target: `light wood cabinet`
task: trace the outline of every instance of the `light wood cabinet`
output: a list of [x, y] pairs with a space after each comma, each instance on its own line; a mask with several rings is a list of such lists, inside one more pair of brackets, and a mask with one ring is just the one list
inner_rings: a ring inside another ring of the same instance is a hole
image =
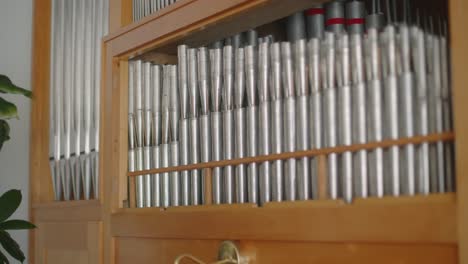
[[[36, 263], [172, 263], [179, 254], [188, 253], [208, 262], [215, 261], [219, 244], [224, 240], [235, 241], [244, 257], [251, 263], [468, 263], [468, 185], [464, 175], [468, 172], [468, 123], [464, 118], [468, 96], [466, 67], [468, 60], [468, 32], [465, 28], [468, 24], [468, 2], [464, 0], [449, 0], [450, 17], [454, 122], [455, 132], [408, 140], [376, 143], [330, 151], [340, 151], [431, 140], [454, 140], [456, 149], [457, 192], [414, 197], [357, 199], [351, 205], [340, 201], [322, 200], [298, 202], [269, 203], [260, 208], [253, 204], [192, 206], [165, 209], [153, 208], [125, 208], [132, 200], [127, 191], [133, 180], [127, 172], [127, 125], [128, 59], [137, 56], [158, 62], [170, 59], [176, 52], [177, 45], [183, 43], [196, 46], [248, 29], [271, 22], [322, 1], [316, 0], [182, 0], [135, 23], [131, 23], [131, 0], [112, 0], [110, 7], [110, 34], [103, 39], [103, 70], [101, 116], [101, 201], [52, 202], [53, 198], [47, 157], [48, 137], [48, 101], [50, 0], [35, 0], [33, 84], [35, 96], [32, 109], [31, 162], [31, 219], [40, 227], [31, 233], [31, 259]], [[307, 151], [307, 155], [325, 156], [326, 152]], [[213, 164], [199, 165], [209, 172]], [[288, 155], [304, 156], [303, 152]]]

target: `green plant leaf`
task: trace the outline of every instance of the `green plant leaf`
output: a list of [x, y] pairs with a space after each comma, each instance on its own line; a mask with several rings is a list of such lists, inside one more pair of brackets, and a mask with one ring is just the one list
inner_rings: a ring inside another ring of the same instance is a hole
[[3, 93], [17, 94], [21, 94], [27, 97], [31, 98], [32, 96], [32, 92], [23, 88], [19, 87], [12, 83], [12, 82], [7, 76], [3, 75], [0, 74], [0, 92]]
[[0, 118], [0, 149], [1, 151], [4, 142], [10, 139], [9, 135], [10, 131], [10, 128], [8, 123], [6, 122], [8, 121], [2, 120]]
[[5, 255], [0, 251], [0, 264], [9, 264], [9, 261]]
[[25, 256], [17, 242], [10, 236], [10, 234], [5, 231], [0, 230], [0, 243], [7, 252], [14, 258], [22, 262], [25, 260]]
[[14, 189], [6, 192], [1, 196], [0, 197], [0, 222], [2, 222], [9, 218], [16, 210], [19, 206], [21, 202], [22, 198], [21, 191], [19, 190], [14, 190]]
[[17, 106], [12, 103], [0, 97], [0, 118], [5, 118], [9, 119], [10, 118], [17, 117]]
[[27, 221], [23, 220], [10, 220], [0, 223], [0, 230], [16, 230], [33, 229], [37, 227], [33, 224]]

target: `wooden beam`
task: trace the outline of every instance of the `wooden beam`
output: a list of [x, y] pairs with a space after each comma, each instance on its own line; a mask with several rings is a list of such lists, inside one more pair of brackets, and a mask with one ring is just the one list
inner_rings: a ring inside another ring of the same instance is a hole
[[468, 180], [467, 176], [468, 172], [468, 123], [465, 115], [468, 110], [468, 91], [467, 87], [468, 79], [468, 75], [466, 71], [468, 60], [468, 34], [466, 27], [468, 24], [468, 17], [466, 13], [468, 9], [468, 2], [465, 0], [449, 0], [450, 9], [449, 14], [450, 20], [450, 26], [452, 73], [452, 93], [455, 132], [458, 136], [455, 145], [456, 182], [457, 188], [457, 219], [459, 255], [459, 260], [461, 264], [468, 264]]
[[424, 142], [453, 141], [455, 137], [453, 133], [447, 132], [448, 133], [432, 134], [425, 136], [417, 136], [409, 138], [402, 138], [394, 140], [386, 140], [378, 142], [371, 142], [363, 144], [355, 144], [351, 145], [309, 150], [283, 153], [260, 156], [250, 157], [228, 160], [217, 161], [186, 165], [180, 166], [131, 172], [126, 173], [130, 177], [134, 177], [139, 175], [190, 170], [223, 167], [231, 165], [233, 166], [241, 164], [258, 163], [277, 160], [286, 160], [290, 158], [295, 158], [321, 156], [327, 155], [333, 153], [343, 153], [349, 151], [354, 152], [362, 150], [370, 150], [378, 148], [387, 148], [393, 146], [401, 146], [410, 144], [414, 144], [416, 145]]
[[273, 203], [258, 208], [251, 205], [237, 205], [233, 206], [225, 205], [221, 207], [211, 206], [200, 206], [197, 210], [192, 207], [186, 208], [180, 207], [163, 211], [159, 208], [129, 209], [122, 209], [113, 214], [111, 220], [112, 236], [169, 239], [211, 239], [248, 240], [303, 241], [328, 242], [376, 242], [409, 243], [432, 243], [457, 244], [456, 213], [455, 194], [425, 196], [376, 199], [357, 200], [352, 204], [346, 204], [341, 200], [310, 201], [283, 203]]
[[110, 228], [110, 216], [114, 209], [121, 207], [121, 199], [119, 202], [119, 186], [123, 184], [126, 186], [126, 182], [121, 182], [121, 179], [110, 176], [119, 169], [118, 165], [116, 169], [114, 161], [119, 157], [119, 150], [114, 144], [119, 141], [118, 136], [119, 133], [115, 131], [115, 126], [119, 127], [119, 120], [118, 107], [119, 98], [116, 94], [120, 83], [119, 70], [117, 62], [110, 54], [112, 48], [112, 44], [106, 42], [104, 46], [103, 53], [105, 53], [106, 58], [103, 63], [105, 67], [103, 71], [104, 74], [105, 84], [102, 88], [101, 115], [102, 119], [101, 126], [101, 132], [103, 136], [101, 140], [103, 148], [101, 148], [102, 158], [100, 159], [103, 172], [103, 194], [102, 198], [103, 202], [103, 248], [104, 252], [103, 255], [104, 263], [115, 263], [114, 256], [114, 239], [112, 236]]
[[[29, 163], [30, 173], [29, 177], [30, 181], [29, 202], [30, 221], [35, 222], [32, 205], [52, 200], [53, 194], [51, 177], [48, 160], [49, 124], [49, 80], [50, 56], [51, 0], [35, 0], [33, 10], [33, 33], [31, 81], [34, 96], [32, 100], [31, 112], [30, 145], [30, 159]], [[34, 264], [36, 251], [36, 243], [42, 239], [37, 237], [39, 234], [34, 229], [29, 232], [29, 260]]]

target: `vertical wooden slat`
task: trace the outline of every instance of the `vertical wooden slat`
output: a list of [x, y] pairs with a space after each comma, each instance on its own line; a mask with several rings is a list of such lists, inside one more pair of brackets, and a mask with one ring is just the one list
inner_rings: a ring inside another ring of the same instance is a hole
[[122, 3], [126, 0], [110, 0], [109, 3], [109, 32], [110, 34], [116, 31], [121, 28], [121, 23]]
[[204, 191], [205, 203], [206, 205], [210, 205], [213, 203], [212, 192], [212, 170], [211, 168], [203, 169], [205, 177], [204, 186]]
[[468, 154], [468, 122], [466, 122], [466, 114], [468, 110], [467, 102], [468, 100], [468, 91], [467, 87], [468, 79], [466, 68], [468, 61], [468, 31], [465, 29], [468, 24], [468, 17], [466, 13], [468, 9], [468, 1], [464, 0], [449, 0], [450, 8], [451, 43], [452, 73], [452, 79], [454, 119], [454, 128], [456, 136], [455, 144], [456, 154], [456, 166], [457, 198], [458, 232], [459, 242], [458, 247], [460, 264], [468, 264], [468, 180], [467, 176], [468, 172], [468, 164], [467, 160]]
[[125, 183], [127, 182], [127, 177], [126, 173], [128, 169], [128, 123], [128, 60], [121, 60], [118, 62], [119, 72], [119, 86], [118, 91], [119, 95], [119, 103], [116, 107], [117, 111], [116, 114], [120, 124], [118, 128], [119, 135], [118, 136], [119, 140], [118, 141], [119, 143], [117, 147], [118, 149], [119, 170], [116, 172], [119, 178], [120, 183], [118, 189], [118, 200], [116, 205], [120, 208], [122, 201], [131, 199], [127, 195], [128, 191], [128, 187]]
[[30, 143], [31, 147], [30, 156], [30, 194], [31, 204], [48, 201], [51, 201], [53, 196], [48, 157], [49, 135], [49, 98], [50, 56], [50, 42], [51, 4], [51, 0], [36, 0], [34, 4], [34, 19], [33, 42], [32, 75], [32, 89], [34, 96], [32, 100], [31, 115], [31, 126]]
[[136, 177], [128, 177], [129, 187], [128, 185], [129, 190], [128, 191], [129, 195], [128, 199], [129, 203], [129, 207], [132, 208], [136, 208], [136, 185], [135, 183]]
[[[29, 213], [30, 221], [34, 222], [34, 211], [33, 206], [38, 203], [52, 200], [53, 197], [51, 175], [48, 161], [49, 131], [49, 76], [50, 63], [51, 13], [51, 0], [35, 0], [33, 10], [33, 33], [31, 81], [31, 86], [34, 96], [32, 100], [31, 113], [30, 152], [30, 171]], [[29, 233], [29, 259], [30, 263], [38, 263], [44, 258], [43, 254], [43, 248], [40, 248], [42, 238], [40, 230], [31, 230]]]
[[114, 263], [114, 239], [112, 236], [110, 228], [111, 214], [115, 208], [119, 207], [119, 197], [115, 189], [119, 190], [119, 185], [123, 183], [115, 177], [115, 171], [119, 169], [114, 168], [114, 159], [119, 156], [114, 154], [115, 148], [114, 142], [118, 141], [115, 136], [118, 132], [113, 132], [113, 125], [118, 124], [118, 120], [119, 116], [114, 113], [113, 103], [119, 99], [113, 98], [115, 90], [114, 86], [119, 85], [119, 74], [118, 69], [110, 53], [112, 52], [112, 44], [106, 42], [103, 51], [106, 57], [105, 62], [104, 77], [106, 81], [103, 87], [101, 100], [102, 106], [101, 110], [102, 114], [101, 130], [104, 136], [102, 137], [103, 147], [101, 148], [102, 156], [102, 168], [106, 175], [103, 176], [103, 187], [104, 191], [103, 200], [103, 233], [104, 263]]
[[121, 27], [131, 24], [133, 22], [132, 13], [133, 10], [132, 5], [132, 1], [134, 0], [122, 0], [122, 4], [121, 21]]
[[322, 200], [328, 199], [328, 194], [327, 185], [328, 187], [327, 180], [327, 158], [325, 155], [321, 155], [317, 157], [318, 169], [318, 197], [321, 201]]
[[109, 15], [109, 33], [112, 33], [123, 27], [132, 23], [132, 0], [110, 0], [109, 5], [110, 12]]
[[99, 192], [101, 204], [103, 204], [104, 199], [101, 197], [104, 197], [104, 183], [105, 185], [104, 177], [106, 177], [105, 173], [106, 171], [102, 165], [104, 163], [104, 159], [103, 150], [105, 146], [104, 138], [106, 134], [105, 135], [103, 120], [105, 119], [104, 104], [102, 103], [103, 99], [106, 94], [106, 86], [108, 81], [105, 77], [106, 67], [107, 67], [106, 62], [106, 45], [103, 40], [101, 43], [101, 77], [100, 75], [101, 80], [100, 100], [101, 101], [99, 111], [100, 125], [99, 136], [100, 140], [99, 144], [99, 148], [101, 151], [99, 155], [99, 170], [98, 174], [100, 175], [99, 180]]

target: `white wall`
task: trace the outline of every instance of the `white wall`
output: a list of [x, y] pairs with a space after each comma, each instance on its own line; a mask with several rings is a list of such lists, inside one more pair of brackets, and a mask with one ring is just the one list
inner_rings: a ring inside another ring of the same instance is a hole
[[[31, 57], [32, 35], [32, 16], [33, 0], [0, 0], [0, 74], [5, 74], [11, 78], [14, 83], [27, 89], [31, 89]], [[14, 188], [22, 191], [23, 197], [23, 201], [14, 217], [24, 219], [28, 218], [29, 196], [29, 147], [30, 125], [30, 102], [27, 98], [20, 96], [4, 96], [9, 100], [15, 103], [18, 107], [20, 120], [10, 120], [11, 134], [11, 140], [7, 141], [0, 152], [0, 193], [3, 194], [6, 190]], [[28, 231], [16, 231], [11, 234], [22, 248], [26, 255], [28, 250]], [[25, 263], [29, 262], [27, 258]], [[17, 263], [15, 260], [11, 263]]]

